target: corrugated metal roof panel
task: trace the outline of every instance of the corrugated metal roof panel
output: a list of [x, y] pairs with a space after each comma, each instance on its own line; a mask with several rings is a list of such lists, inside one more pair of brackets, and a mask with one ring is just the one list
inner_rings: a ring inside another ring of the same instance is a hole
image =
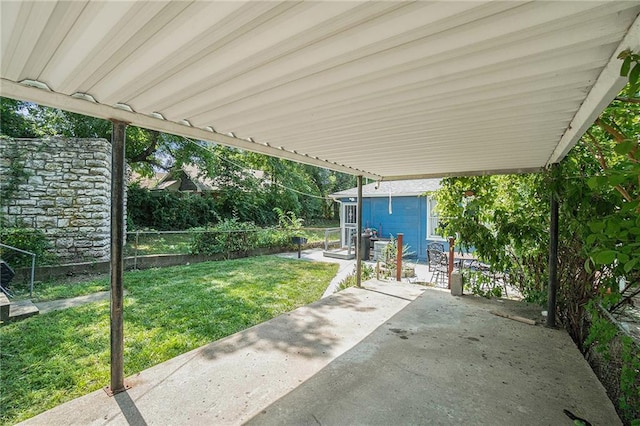
[[[595, 2], [500, 2], [181, 2], [85, 1], [1, 2], [1, 94], [91, 115], [126, 121], [144, 127], [212, 141], [375, 178], [394, 178], [535, 170], [561, 159], [622, 86], [616, 53], [625, 48], [640, 50], [640, 3], [619, 1]], [[50, 91], [24, 86], [25, 79], [46, 84]], [[71, 97], [75, 94], [96, 99], [94, 103]]]

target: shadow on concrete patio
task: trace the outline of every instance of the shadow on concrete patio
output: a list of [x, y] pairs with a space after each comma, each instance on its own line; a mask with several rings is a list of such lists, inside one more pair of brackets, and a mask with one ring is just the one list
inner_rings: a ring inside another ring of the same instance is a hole
[[393, 424], [466, 425], [560, 425], [573, 423], [562, 410], [568, 410], [594, 424], [621, 424], [603, 388], [565, 331], [525, 324], [491, 314], [495, 310], [536, 320], [540, 319], [540, 308], [520, 302], [506, 300], [488, 300], [473, 296], [451, 297], [447, 292], [430, 289], [358, 344], [300, 386], [256, 415], [248, 424], [263, 425], [350, 424], [385, 425]]
[[345, 293], [338, 297], [316, 302], [289, 313], [285, 313], [275, 320], [270, 321], [270, 327], [256, 326], [221, 340], [220, 344], [208, 346], [202, 349], [201, 355], [209, 359], [215, 359], [224, 354], [229, 354], [250, 347], [256, 347], [261, 351], [277, 350], [286, 354], [292, 354], [309, 358], [325, 358], [333, 356], [333, 348], [340, 343], [339, 336], [334, 333], [335, 321], [334, 317], [337, 313], [342, 319], [356, 326], [362, 321], [357, 314], [362, 313], [371, 313], [379, 308], [354, 293]]
[[247, 422], [254, 424], [465, 424], [509, 425], [572, 424], [562, 411], [567, 409], [595, 424], [621, 424], [602, 387], [565, 331], [529, 325], [492, 315], [494, 309], [538, 320], [540, 308], [511, 301], [484, 300], [474, 296], [452, 297], [448, 292], [404, 283], [368, 281], [365, 289], [351, 288], [153, 367], [127, 379], [132, 388], [121, 396], [110, 398], [101, 390], [64, 404], [29, 420], [24, 424], [241, 424]]

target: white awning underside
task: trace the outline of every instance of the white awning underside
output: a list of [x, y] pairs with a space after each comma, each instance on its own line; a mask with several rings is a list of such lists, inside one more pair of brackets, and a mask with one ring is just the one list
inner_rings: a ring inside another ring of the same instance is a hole
[[392, 179], [535, 170], [560, 160], [623, 86], [616, 55], [625, 48], [640, 49], [640, 2], [511, 2], [251, 2], [175, 1], [171, 2], [77, 1], [14, 2], [1, 0], [1, 94], [98, 117], [123, 120], [139, 126], [220, 143], [373, 178]]

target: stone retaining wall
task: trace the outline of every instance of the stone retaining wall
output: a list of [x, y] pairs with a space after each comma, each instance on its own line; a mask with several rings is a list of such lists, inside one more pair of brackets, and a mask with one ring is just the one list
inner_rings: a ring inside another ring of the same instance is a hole
[[80, 139], [62, 138], [40, 139], [14, 139], [0, 138], [0, 182], [4, 189], [13, 182], [15, 188], [7, 199], [2, 199], [0, 214], [7, 219], [9, 224], [22, 222], [26, 226], [42, 230], [52, 244], [52, 251], [61, 261], [78, 260], [100, 260], [109, 258], [110, 225], [111, 143], [103, 139]]

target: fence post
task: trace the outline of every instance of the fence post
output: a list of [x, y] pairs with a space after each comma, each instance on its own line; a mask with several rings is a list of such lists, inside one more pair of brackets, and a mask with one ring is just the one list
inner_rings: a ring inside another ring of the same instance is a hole
[[137, 260], [138, 254], [139, 236], [139, 230], [137, 230], [136, 233], [135, 245], [134, 258], [134, 270], [137, 270]]
[[33, 297], [33, 292], [34, 280], [35, 270], [36, 254], [32, 254], [32, 265], [31, 270], [30, 289], [30, 297]]
[[325, 228], [325, 233], [324, 250], [327, 251], [328, 251], [328, 242], [329, 228], [327, 228], [326, 230]]

